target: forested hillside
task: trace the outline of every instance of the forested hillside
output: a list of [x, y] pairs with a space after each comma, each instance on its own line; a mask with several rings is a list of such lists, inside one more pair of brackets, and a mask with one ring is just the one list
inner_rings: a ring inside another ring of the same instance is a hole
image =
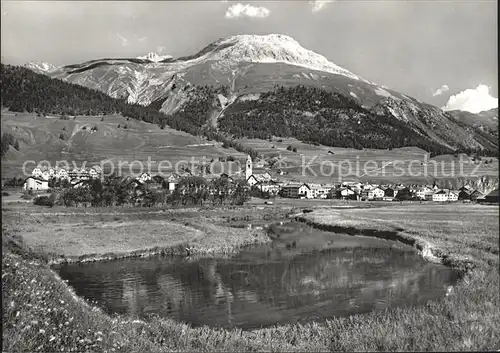
[[81, 86], [65, 82], [58, 79], [53, 79], [23, 67], [1, 64], [1, 92], [2, 106], [16, 112], [35, 112], [43, 114], [73, 115], [87, 115], [91, 116], [121, 113], [126, 116], [151, 123], [160, 124], [166, 117], [155, 109], [127, 103], [125, 100], [112, 98], [101, 92]]
[[105, 115], [120, 113], [124, 116], [159, 125], [163, 128], [166, 126], [195, 135], [204, 135], [210, 140], [222, 142], [224, 146], [232, 147], [253, 157], [257, 155], [253, 150], [238, 143], [211, 128], [204, 126], [213, 110], [219, 102], [216, 98], [218, 93], [227, 94], [227, 87], [213, 88], [209, 86], [191, 87], [190, 92], [191, 99], [180, 109], [175, 114], [167, 115], [159, 111], [162, 100], [154, 102], [148, 106], [127, 103], [125, 99], [115, 99], [101, 92], [40, 74], [23, 67], [1, 64], [1, 89], [2, 107], [6, 107], [15, 112], [35, 112], [43, 115], [47, 114], [88, 116]]
[[[228, 87], [196, 86], [172, 87], [172, 92], [166, 93], [166, 97], [145, 106], [130, 104], [124, 99], [116, 99], [98, 91], [33, 72], [26, 68], [1, 64], [1, 88], [2, 106], [14, 111], [36, 112], [41, 114], [76, 115], [94, 116], [120, 113], [124, 116], [197, 135], [221, 142], [225, 145], [256, 157], [258, 153], [234, 140], [243, 137], [267, 139], [272, 136], [293, 137], [308, 143], [359, 149], [366, 148], [387, 149], [411, 146], [422, 148], [433, 155], [459, 152], [489, 154], [498, 152], [490, 150], [468, 149], [466, 144], [454, 150], [417, 124], [411, 125], [391, 114], [389, 109], [368, 109], [363, 107], [353, 98], [318, 88], [299, 85], [288, 88], [277, 86], [272, 91], [255, 95], [250, 100], [241, 97], [227, 107], [218, 120], [218, 131], [210, 123], [210, 119], [224, 109], [218, 98], [219, 94], [228, 99]], [[186, 98], [167, 115], [160, 111], [165, 100], [180, 93]]]
[[411, 146], [416, 146], [434, 154], [449, 153], [450, 149], [435, 142], [423, 133], [417, 133], [402, 122], [391, 117], [375, 113], [362, 107], [354, 99], [335, 93], [330, 93], [320, 89], [300, 85], [292, 88], [277, 87], [274, 91], [262, 94], [256, 99], [237, 101], [227, 109], [219, 120], [220, 129], [240, 137], [245, 136], [266, 139], [271, 136], [294, 137], [303, 141], [337, 147], [358, 148], [374, 148], [381, 149]]

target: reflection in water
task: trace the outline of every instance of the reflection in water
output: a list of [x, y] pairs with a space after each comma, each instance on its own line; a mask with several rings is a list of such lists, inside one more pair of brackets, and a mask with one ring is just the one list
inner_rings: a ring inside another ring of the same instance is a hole
[[143, 317], [149, 314], [156, 314], [200, 325], [253, 328], [275, 324], [324, 319], [333, 316], [342, 316], [402, 305], [415, 305], [444, 296], [447, 286], [456, 282], [456, 275], [450, 270], [442, 266], [425, 262], [411, 250], [390, 247], [381, 240], [376, 247], [371, 240], [369, 248], [358, 245], [312, 252], [292, 252], [288, 253], [278, 246], [247, 250], [233, 259], [201, 259], [196, 261], [178, 258], [131, 259], [100, 263], [66, 265], [59, 268], [61, 277], [67, 279], [79, 295], [95, 300], [109, 312], [127, 314], [133, 317]]

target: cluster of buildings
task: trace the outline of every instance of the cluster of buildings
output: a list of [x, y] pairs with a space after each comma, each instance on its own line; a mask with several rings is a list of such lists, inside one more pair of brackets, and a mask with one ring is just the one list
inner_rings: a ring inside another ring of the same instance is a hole
[[[439, 202], [454, 202], [458, 201], [471, 202], [498, 202], [498, 189], [486, 196], [478, 190], [471, 189], [465, 186], [457, 190], [442, 189], [435, 185], [376, 184], [355, 182], [345, 182], [334, 184], [320, 184], [290, 181], [281, 181], [266, 171], [262, 173], [254, 173], [252, 159], [248, 156], [245, 168], [245, 179], [249, 187], [256, 189], [270, 196], [280, 196], [286, 198], [321, 199], [337, 199], [367, 201], [393, 201], [400, 194], [405, 193], [404, 199], [412, 199]], [[99, 166], [93, 166], [89, 168], [75, 168], [68, 171], [63, 168], [44, 168], [38, 167], [33, 170], [32, 175], [26, 179], [23, 189], [28, 190], [49, 190], [49, 180], [68, 180], [70, 186], [77, 187], [84, 185], [84, 181], [101, 177], [102, 171]], [[149, 189], [165, 189], [172, 192], [177, 188], [181, 179], [193, 175], [189, 172], [172, 173], [172, 174], [165, 178], [161, 176], [154, 176], [144, 173], [136, 178], [130, 178], [129, 183], [136, 187], [144, 184]], [[235, 181], [228, 175], [223, 173], [219, 175], [202, 176], [206, 178], [226, 177], [230, 182]], [[275, 175], [283, 175], [281, 172]]]
[[248, 158], [246, 166], [246, 179], [248, 184], [252, 187], [256, 188], [262, 192], [289, 198], [320, 199], [333, 199], [356, 200], [392, 201], [397, 197], [398, 193], [404, 193], [407, 199], [411, 198], [424, 201], [445, 202], [449, 202], [462, 201], [466, 202], [475, 201], [498, 202], [498, 189], [487, 195], [485, 195], [478, 190], [471, 189], [465, 186], [457, 190], [446, 189], [442, 189], [435, 185], [419, 185], [413, 184], [409, 185], [399, 184], [394, 185], [388, 184], [375, 184], [355, 182], [346, 182], [335, 184], [319, 184], [299, 182], [284, 182], [272, 177], [268, 172], [257, 174], [252, 173], [252, 160]]
[[96, 165], [89, 168], [75, 168], [68, 170], [64, 168], [55, 167], [55, 168], [44, 166], [34, 168], [31, 176], [26, 179], [23, 185], [23, 190], [41, 191], [49, 189], [49, 181], [52, 180], [60, 181], [67, 180], [72, 186], [82, 181], [100, 178], [102, 173], [101, 167]]

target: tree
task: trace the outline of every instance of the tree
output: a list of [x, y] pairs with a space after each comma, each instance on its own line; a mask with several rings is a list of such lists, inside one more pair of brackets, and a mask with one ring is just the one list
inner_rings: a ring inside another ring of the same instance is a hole
[[288, 145], [286, 149], [289, 151], [293, 151], [291, 150], [293, 149], [291, 145], [289, 145], [289, 147]]
[[53, 207], [54, 205], [54, 199], [52, 196], [53, 194], [50, 196], [52, 197], [45, 196], [39, 196], [34, 198], [33, 203], [35, 205], [42, 206], [46, 206]]
[[231, 203], [235, 205], [242, 205], [250, 199], [250, 189], [247, 184], [245, 180], [241, 180], [236, 183], [234, 191], [231, 196]]
[[1, 139], [1, 156], [3, 157], [7, 152], [9, 148], [9, 146], [12, 146], [18, 150], [19, 150], [19, 146], [17, 141], [11, 133], [3, 133]]
[[408, 187], [405, 188], [400, 190], [399, 190], [395, 197], [396, 200], [402, 201], [407, 200], [411, 200], [414, 198], [414, 194], [412, 193]]

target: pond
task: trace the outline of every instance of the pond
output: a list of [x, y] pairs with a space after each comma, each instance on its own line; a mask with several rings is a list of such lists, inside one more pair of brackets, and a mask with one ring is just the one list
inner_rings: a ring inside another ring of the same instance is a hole
[[63, 279], [67, 279], [78, 295], [94, 301], [107, 312], [124, 314], [134, 318], [143, 318], [153, 314], [190, 323], [194, 326], [204, 325], [250, 329], [278, 324], [302, 322], [368, 312], [396, 306], [421, 305], [444, 296], [448, 286], [457, 282], [457, 274], [444, 266], [426, 262], [411, 248], [381, 239], [344, 235], [318, 231], [301, 224], [272, 225], [273, 244], [249, 248], [232, 258], [173, 258], [165, 257], [137, 258], [104, 262], [62, 265], [55, 268]]

